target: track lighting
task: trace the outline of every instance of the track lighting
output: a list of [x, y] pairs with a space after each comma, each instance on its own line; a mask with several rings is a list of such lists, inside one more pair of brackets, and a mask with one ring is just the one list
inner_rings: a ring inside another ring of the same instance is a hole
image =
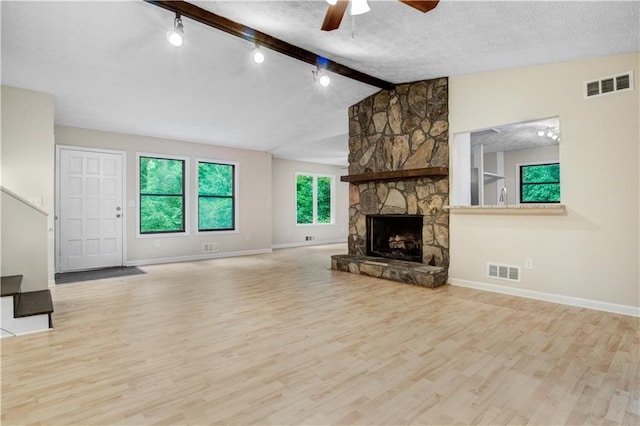
[[546, 136], [554, 140], [554, 141], [558, 141], [560, 140], [559, 133], [553, 128], [549, 127], [545, 130], [540, 130], [536, 133], [541, 137]]
[[352, 16], [363, 14], [369, 12], [370, 10], [367, 0], [351, 0], [351, 7], [350, 12]]
[[321, 86], [326, 87], [330, 85], [331, 80], [324, 70], [322, 70], [318, 65], [316, 71], [312, 71], [314, 82], [318, 82]]
[[176, 16], [174, 20], [174, 25], [173, 29], [167, 32], [167, 38], [170, 44], [176, 47], [180, 47], [183, 44], [184, 32], [183, 26], [180, 14], [176, 12]]
[[264, 54], [258, 45], [256, 43], [256, 46], [253, 51], [252, 56], [254, 62], [258, 64], [262, 64], [263, 63], [265, 59], [265, 55]]
[[319, 81], [320, 85], [324, 87], [325, 87], [329, 86], [330, 82], [330, 78], [328, 75], [324, 74], [320, 76]]

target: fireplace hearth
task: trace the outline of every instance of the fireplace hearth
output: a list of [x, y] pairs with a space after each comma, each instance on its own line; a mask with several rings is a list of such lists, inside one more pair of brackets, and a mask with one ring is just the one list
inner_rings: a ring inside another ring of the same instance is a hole
[[373, 256], [417, 262], [422, 262], [422, 239], [423, 215], [367, 215], [367, 256]]

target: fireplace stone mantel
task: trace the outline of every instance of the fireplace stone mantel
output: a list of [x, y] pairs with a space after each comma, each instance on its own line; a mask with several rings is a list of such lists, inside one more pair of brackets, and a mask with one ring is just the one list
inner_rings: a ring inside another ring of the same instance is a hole
[[341, 176], [340, 180], [343, 182], [357, 183], [381, 181], [394, 180], [409, 178], [431, 177], [433, 178], [444, 177], [448, 176], [448, 167], [429, 167], [426, 168], [390, 171], [373, 173], [353, 174], [354, 175]]

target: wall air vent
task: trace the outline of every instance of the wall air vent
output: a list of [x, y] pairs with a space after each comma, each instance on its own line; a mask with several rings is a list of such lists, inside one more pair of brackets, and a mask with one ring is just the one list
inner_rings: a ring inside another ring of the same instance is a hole
[[212, 253], [219, 252], [219, 244], [217, 243], [204, 243], [203, 246], [203, 253]]
[[487, 265], [487, 276], [491, 278], [499, 279], [517, 282], [520, 282], [520, 267], [516, 266], [508, 265], [503, 265], [489, 262]]
[[623, 91], [633, 90], [633, 75], [632, 70], [624, 73], [616, 75], [604, 77], [594, 80], [584, 82], [584, 94], [585, 98], [596, 97], [616, 93]]

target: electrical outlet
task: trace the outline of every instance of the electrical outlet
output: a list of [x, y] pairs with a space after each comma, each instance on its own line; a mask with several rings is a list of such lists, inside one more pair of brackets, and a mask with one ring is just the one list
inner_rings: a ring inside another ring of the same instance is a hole
[[533, 264], [533, 260], [530, 258], [525, 258], [525, 269], [534, 269]]

